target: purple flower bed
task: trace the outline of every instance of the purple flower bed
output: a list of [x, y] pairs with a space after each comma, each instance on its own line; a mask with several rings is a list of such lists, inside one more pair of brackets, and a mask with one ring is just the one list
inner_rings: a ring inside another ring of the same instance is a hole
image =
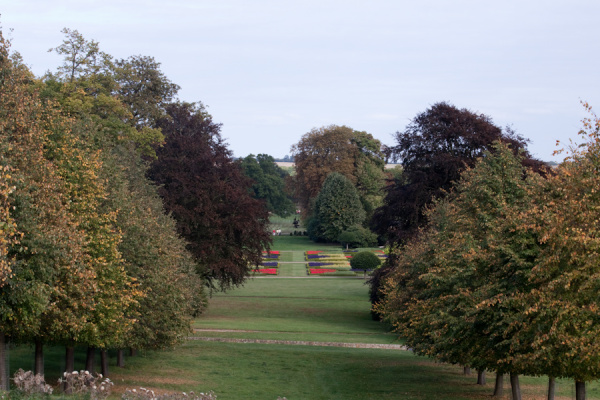
[[312, 254], [308, 254], [307, 257], [309, 259], [316, 259], [323, 258], [327, 258], [330, 256], [324, 255]]
[[263, 258], [273, 259], [277, 259], [279, 258], [279, 254], [263, 254]]
[[333, 263], [319, 262], [309, 262], [308, 265], [310, 267], [318, 267], [330, 265], [334, 265]]
[[262, 265], [260, 266], [271, 267], [276, 267], [278, 266], [278, 262], [264, 262], [260, 264]]

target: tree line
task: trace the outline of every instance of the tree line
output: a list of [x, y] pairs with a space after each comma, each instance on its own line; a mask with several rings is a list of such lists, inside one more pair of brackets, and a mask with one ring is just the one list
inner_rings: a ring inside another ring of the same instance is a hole
[[600, 353], [596, 339], [600, 333], [598, 313], [600, 270], [598, 262], [598, 209], [600, 121], [592, 112], [592, 117], [585, 120], [581, 134], [583, 144], [569, 147], [566, 160], [553, 170], [541, 167], [513, 142], [497, 140], [458, 175], [447, 191], [432, 198], [430, 205], [413, 214], [413, 220], [398, 217], [391, 233], [404, 240], [397, 242], [388, 264], [372, 284], [375, 312], [404, 338], [415, 353], [478, 369], [480, 380], [486, 370], [496, 372], [495, 396], [502, 396], [504, 375], [509, 374], [513, 399], [521, 399], [518, 374], [549, 376], [548, 396], [554, 398], [556, 377], [575, 379], [576, 399], [585, 399], [585, 382], [599, 378]]
[[[313, 239], [340, 242], [349, 229], [370, 229], [390, 250], [390, 257], [369, 281], [374, 316], [390, 324], [416, 353], [477, 370], [480, 384], [489, 370], [496, 373], [495, 396], [502, 396], [504, 376], [509, 374], [513, 398], [520, 399], [519, 374], [549, 376], [548, 396], [553, 399], [556, 378], [575, 379], [577, 400], [585, 398], [585, 382], [600, 377], [599, 320], [598, 316], [600, 269], [598, 265], [600, 121], [592, 112], [580, 133], [584, 143], [566, 149], [568, 157], [560, 165], [552, 167], [532, 157], [527, 150], [527, 140], [510, 129], [497, 127], [489, 117], [442, 102], [417, 115], [403, 131], [396, 133], [396, 145], [384, 147], [365, 132], [357, 132], [348, 127], [332, 126], [311, 130], [292, 149], [296, 164], [293, 186]], [[387, 172], [381, 166], [389, 159], [400, 162], [401, 171]]]
[[6, 343], [33, 343], [36, 349], [35, 373], [43, 374], [43, 345], [65, 346], [65, 371], [74, 371], [74, 347], [88, 347], [87, 369], [93, 369], [95, 349], [100, 349], [103, 369], [107, 368], [106, 349], [120, 349], [118, 364], [123, 364], [122, 349], [154, 349], [170, 347], [182, 341], [190, 331], [191, 320], [205, 309], [208, 290], [226, 290], [243, 282], [271, 242], [266, 227], [268, 215], [264, 204], [250, 195], [251, 183], [219, 134], [221, 129], [201, 103], [188, 103], [175, 100], [179, 87], [166, 78], [154, 58], [141, 55], [118, 60], [100, 50], [99, 43], [86, 39], [75, 30], [64, 29], [65, 41], [52, 50], [64, 59], [58, 70], [36, 78], [0, 32], [0, 388], [7, 388]]

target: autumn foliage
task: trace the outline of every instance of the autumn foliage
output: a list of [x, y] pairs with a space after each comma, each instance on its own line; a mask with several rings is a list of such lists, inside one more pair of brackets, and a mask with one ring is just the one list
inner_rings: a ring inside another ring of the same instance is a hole
[[428, 223], [417, 235], [391, 257], [392, 268], [384, 279], [384, 296], [374, 307], [399, 333], [417, 353], [449, 362], [511, 375], [514, 396], [519, 396], [517, 376], [522, 373], [574, 379], [580, 397], [584, 391], [584, 382], [600, 378], [600, 350], [596, 339], [600, 334], [600, 321], [597, 308], [600, 279], [598, 253], [600, 165], [599, 120], [594, 114], [584, 122], [584, 144], [570, 149], [570, 155], [554, 172], [541, 175], [525, 167], [521, 156], [517, 155], [505, 144], [498, 142], [473, 167], [466, 170], [443, 200], [438, 200], [426, 215]]
[[[190, 331], [192, 318], [202, 312], [206, 304], [205, 286], [224, 287], [240, 284], [249, 274], [251, 266], [259, 264], [269, 239], [265, 229], [266, 209], [248, 195], [249, 184], [220, 137], [218, 127], [206, 113], [190, 114], [186, 106], [172, 101], [178, 89], [160, 71], [158, 63], [148, 56], [114, 61], [111, 56], [100, 51], [98, 42], [85, 40], [77, 31], [64, 29], [65, 41], [52, 51], [63, 57], [64, 63], [55, 73], [48, 72], [43, 78], [35, 78], [17, 55], [10, 53], [10, 44], [0, 35], [0, 347], [3, 351], [6, 339], [14, 343], [36, 343], [35, 373], [43, 374], [43, 345], [66, 346], [65, 370], [72, 369], [74, 346], [88, 346], [90, 358], [98, 348], [105, 354], [107, 349], [161, 349], [181, 343]], [[184, 170], [198, 162], [187, 186], [174, 186], [162, 181], [162, 198], [155, 183], [146, 176], [153, 159], [161, 172], [176, 180], [185, 176]], [[200, 217], [188, 222], [169, 199], [182, 199], [183, 205], [201, 204]], [[0, 389], [6, 388], [7, 361], [0, 355]], [[190, 164], [172, 162], [189, 156]]]

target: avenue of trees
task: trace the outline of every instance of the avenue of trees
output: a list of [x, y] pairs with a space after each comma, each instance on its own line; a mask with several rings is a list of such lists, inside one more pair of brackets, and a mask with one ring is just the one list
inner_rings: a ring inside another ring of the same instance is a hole
[[[496, 372], [495, 396], [502, 396], [504, 376], [510, 376], [513, 399], [520, 399], [519, 374], [549, 376], [549, 399], [553, 394], [555, 377], [576, 380], [577, 400], [585, 399], [585, 382], [600, 378], [600, 261], [600, 119], [591, 111], [580, 133], [584, 144], [567, 148], [567, 159], [553, 170], [529, 156], [526, 140], [482, 115], [441, 102], [418, 114], [402, 132], [396, 132], [396, 145], [386, 148], [369, 133], [335, 125], [310, 130], [292, 148], [296, 174], [287, 176], [266, 153], [235, 160], [220, 134], [220, 127], [202, 104], [177, 101], [178, 86], [161, 73], [159, 63], [147, 55], [115, 59], [75, 31], [64, 29], [65, 41], [52, 50], [64, 60], [57, 70], [36, 78], [0, 33], [0, 390], [7, 387], [6, 343], [35, 344], [35, 372], [43, 374], [43, 346], [64, 346], [66, 371], [74, 371], [74, 347], [88, 347], [87, 369], [91, 369], [96, 348], [106, 371], [106, 349], [119, 349], [118, 366], [123, 364], [123, 349], [161, 349], [180, 343], [190, 330], [191, 320], [206, 308], [207, 292], [241, 286], [270, 245], [269, 214], [287, 215], [300, 206], [310, 239], [363, 248], [385, 242], [389, 249], [387, 261], [375, 270], [369, 283], [374, 315], [389, 323], [416, 353], [478, 370]], [[371, 270], [381, 261], [368, 251], [353, 260], [355, 269]], [[401, 163], [402, 170], [384, 171], [387, 156]]]
[[585, 142], [582, 146], [572, 148], [568, 158], [555, 170], [541, 174], [526, 165], [524, 152], [515, 153], [510, 144], [497, 141], [473, 165], [464, 171], [447, 195], [434, 201], [424, 213], [426, 222], [392, 257], [392, 267], [383, 279], [382, 297], [375, 306], [377, 312], [398, 331], [416, 353], [497, 374], [495, 396], [501, 396], [503, 376], [509, 374], [513, 399], [521, 399], [518, 374], [549, 376], [549, 398], [553, 398], [555, 378], [570, 378], [576, 380], [576, 399], [585, 399], [585, 382], [600, 378], [600, 350], [596, 339], [600, 333], [598, 306], [600, 282], [598, 205], [600, 200], [597, 190], [600, 184], [600, 121], [593, 113], [581, 132]]
[[[106, 349], [158, 349], [181, 343], [190, 331], [192, 319], [206, 307], [206, 288], [224, 289], [241, 284], [261, 258], [262, 251], [269, 246], [266, 207], [250, 195], [251, 185], [220, 136], [220, 128], [201, 105], [175, 101], [179, 87], [162, 75], [159, 64], [150, 57], [138, 56], [117, 60], [101, 51], [97, 42], [84, 39], [77, 31], [64, 29], [65, 41], [51, 51], [63, 58], [63, 65], [42, 77], [35, 77], [0, 33], [0, 389], [7, 387], [6, 342], [36, 344], [35, 372], [43, 374], [43, 345], [64, 346], [66, 371], [74, 371], [74, 347], [88, 347], [87, 369], [93, 369], [94, 349], [100, 349], [103, 370], [107, 369]], [[122, 350], [117, 364], [123, 365]]]
[[[598, 262], [600, 122], [594, 114], [584, 122], [583, 145], [569, 149], [569, 157], [554, 170], [530, 156], [526, 149], [527, 141], [513, 132], [494, 125], [490, 118], [446, 103], [437, 103], [415, 117], [405, 130], [396, 134], [397, 145], [377, 151], [366, 151], [355, 138], [369, 139], [369, 134], [355, 132], [346, 127], [331, 126], [310, 131], [291, 149], [296, 161], [295, 189], [312, 239], [351, 243], [350, 230], [366, 229], [366, 222], [388, 245], [390, 252], [387, 262], [376, 270], [370, 282], [374, 314], [392, 325], [416, 353], [478, 370], [479, 382], [484, 382], [485, 371], [496, 372], [495, 396], [502, 396], [504, 376], [509, 376], [513, 398], [520, 399], [519, 374], [548, 375], [548, 398], [553, 398], [555, 378], [575, 379], [578, 400], [585, 398], [585, 382], [600, 378], [600, 350], [596, 339], [600, 333], [599, 302], [600, 266]], [[390, 174], [383, 171], [384, 153], [400, 161], [403, 173]], [[379, 182], [379, 192], [363, 190], [368, 186], [360, 181], [367, 176], [367, 182]], [[378, 174], [360, 174], [358, 166], [366, 164]]]

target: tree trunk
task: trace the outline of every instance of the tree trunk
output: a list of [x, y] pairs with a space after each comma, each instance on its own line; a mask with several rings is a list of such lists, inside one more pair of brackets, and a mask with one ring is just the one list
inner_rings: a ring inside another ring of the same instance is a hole
[[576, 390], [576, 400], [585, 400], [586, 398], [586, 387], [585, 382], [577, 381], [576, 382], [575, 386]]
[[9, 377], [8, 354], [8, 347], [6, 343], [6, 337], [4, 333], [0, 331], [0, 390], [9, 391]]
[[503, 397], [504, 389], [504, 375], [500, 373], [496, 372], [495, 388], [494, 390], [493, 397]]
[[518, 374], [515, 374], [511, 373], [510, 376], [511, 387], [512, 395], [512, 400], [521, 400], [521, 395], [519, 382], [519, 378]]
[[137, 353], [136, 349], [132, 348], [130, 348], [130, 356], [133, 357], [137, 355]]
[[477, 385], [485, 385], [486, 383], [486, 381], [485, 370], [477, 370], [478, 376], [477, 381]]
[[549, 378], [548, 385], [548, 393], [547, 400], [554, 400], [555, 398], [556, 386], [554, 377], [550, 376]]
[[[66, 373], [70, 373], [74, 371], [74, 347], [72, 346], [66, 346], [65, 349], [65, 371]], [[67, 387], [67, 382], [63, 383], [63, 391], [67, 394], [71, 394], [71, 388]]]
[[116, 366], [120, 368], [124, 368], [125, 364], [124, 357], [124, 353], [123, 349], [118, 349], [117, 352], [117, 359]]
[[72, 346], [66, 346], [65, 349], [65, 372], [70, 373], [74, 371], [74, 347]]
[[464, 375], [471, 375], [471, 370], [469, 366], [465, 366], [463, 369]]
[[88, 347], [87, 351], [86, 364], [86, 370], [91, 373], [95, 372], [94, 371], [95, 361], [95, 348], [91, 347]]
[[36, 340], [35, 343], [35, 351], [34, 374], [37, 375], [44, 375], [44, 363], [43, 348], [43, 344], [40, 340]]
[[103, 377], [107, 377], [109, 375], [108, 360], [108, 355], [106, 349], [102, 349], [100, 355], [101, 353], [101, 373]]

